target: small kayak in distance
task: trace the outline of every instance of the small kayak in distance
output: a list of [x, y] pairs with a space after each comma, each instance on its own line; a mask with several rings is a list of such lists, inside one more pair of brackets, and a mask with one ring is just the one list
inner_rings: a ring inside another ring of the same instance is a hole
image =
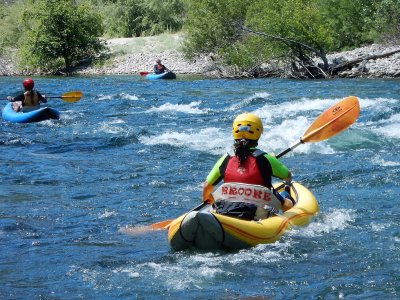
[[[204, 206], [199, 210], [195, 210], [187, 213], [177, 218], [170, 223], [168, 230], [168, 240], [170, 245], [173, 250], [178, 251], [189, 249], [195, 249], [211, 251], [216, 250], [235, 251], [252, 247], [261, 244], [265, 244], [272, 243], [280, 239], [286, 230], [293, 226], [303, 226], [309, 223], [319, 209], [314, 196], [307, 188], [297, 182], [293, 182], [290, 188], [290, 194], [296, 202], [292, 208], [282, 213], [275, 213], [270, 217], [259, 220], [246, 220], [216, 213], [214, 209], [209, 205]], [[241, 190], [246, 196], [252, 193], [268, 201], [271, 199], [266, 193], [263, 194], [255, 190], [260, 186], [251, 186], [254, 188], [237, 188], [235, 194], [240, 194]], [[285, 184], [274, 184], [274, 188], [278, 191], [282, 191]], [[219, 199], [215, 197], [216, 202]], [[227, 194], [232, 195], [228, 191]]]
[[147, 74], [145, 78], [149, 80], [166, 79], [176, 79], [176, 74], [173, 72], [171, 71], [160, 74]]
[[2, 112], [2, 116], [4, 120], [11, 122], [18, 123], [25, 123], [38, 122], [50, 119], [59, 119], [60, 113], [55, 109], [48, 107], [43, 107], [33, 111], [27, 112], [15, 112], [12, 107], [12, 103], [10, 101], [4, 108]]

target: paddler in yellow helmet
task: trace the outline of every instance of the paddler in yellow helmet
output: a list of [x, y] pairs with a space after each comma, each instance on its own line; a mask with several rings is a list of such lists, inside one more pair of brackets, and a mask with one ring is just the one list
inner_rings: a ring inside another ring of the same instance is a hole
[[[242, 183], [263, 186], [273, 190], [272, 185], [272, 177], [276, 177], [285, 180], [291, 180], [291, 173], [286, 166], [281, 163], [276, 157], [267, 153], [257, 149], [258, 141], [263, 131], [263, 126], [260, 118], [253, 114], [249, 113], [244, 113], [237, 116], [233, 122], [232, 133], [234, 140], [234, 156], [226, 154], [218, 160], [208, 175], [203, 185], [203, 191], [202, 195], [203, 201], [210, 204], [215, 202], [212, 194], [214, 186], [223, 180], [225, 183], [230, 182]], [[294, 202], [287, 193], [286, 198], [282, 197], [279, 193], [275, 192], [275, 196], [281, 201], [282, 210], [287, 210], [294, 206]], [[245, 204], [241, 204], [241, 208], [244, 208]], [[234, 210], [239, 208], [230, 208]]]

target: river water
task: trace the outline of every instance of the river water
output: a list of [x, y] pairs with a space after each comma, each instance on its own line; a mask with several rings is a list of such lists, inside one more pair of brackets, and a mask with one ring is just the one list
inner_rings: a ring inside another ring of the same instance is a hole
[[[35, 78], [38, 90], [49, 95], [59, 95], [72, 90], [81, 90], [84, 95], [78, 103], [67, 103], [59, 99], [50, 99], [48, 104], [60, 111], [61, 119], [28, 124], [16, 124], [0, 120], [0, 299], [336, 299], [400, 299], [400, 210], [398, 202], [400, 165], [400, 81], [358, 79], [311, 81], [271, 79], [223, 80], [181, 76], [171, 81], [146, 81], [138, 76], [100, 76], [102, 77]], [[294, 178], [313, 192], [320, 206], [320, 212], [309, 225], [288, 231], [278, 242], [232, 253], [173, 252], [169, 247], [165, 231], [150, 232], [135, 236], [124, 234], [118, 230], [127, 226], [141, 226], [176, 217], [200, 204], [201, 184], [218, 157], [231, 149], [231, 124], [236, 114], [246, 111], [258, 114], [264, 122], [265, 130], [259, 145], [264, 151], [278, 153], [297, 141], [317, 116], [330, 106], [349, 95], [358, 96], [361, 108], [360, 117], [352, 127], [327, 141], [302, 145], [281, 159], [294, 172]], [[20, 92], [22, 78], [0, 77], [0, 98]]]

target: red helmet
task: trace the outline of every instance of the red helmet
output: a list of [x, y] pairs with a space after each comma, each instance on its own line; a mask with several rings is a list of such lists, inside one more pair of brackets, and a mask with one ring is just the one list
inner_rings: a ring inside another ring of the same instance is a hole
[[34, 81], [30, 78], [26, 78], [28, 79], [24, 79], [22, 83], [25, 89], [30, 90], [32, 90], [34, 87]]

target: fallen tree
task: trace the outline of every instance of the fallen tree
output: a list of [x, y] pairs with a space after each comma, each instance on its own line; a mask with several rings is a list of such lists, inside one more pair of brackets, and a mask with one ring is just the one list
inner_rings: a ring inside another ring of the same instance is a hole
[[336, 65], [332, 66], [329, 68], [329, 72], [330, 76], [335, 76], [339, 74], [341, 72], [351, 69], [356, 66], [357, 66], [362, 63], [364, 63], [364, 64], [370, 60], [376, 60], [376, 59], [389, 57], [397, 53], [400, 53], [400, 49], [395, 50], [391, 51], [385, 53], [372, 55], [369, 55], [351, 60], [345, 61]]

